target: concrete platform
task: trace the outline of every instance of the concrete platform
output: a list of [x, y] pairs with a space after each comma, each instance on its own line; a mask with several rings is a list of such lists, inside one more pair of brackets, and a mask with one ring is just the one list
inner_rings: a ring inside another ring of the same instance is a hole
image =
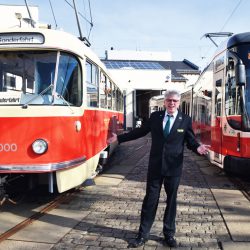
[[198, 163], [202, 172], [205, 173], [204, 176], [211, 190], [216, 201], [231, 237], [234, 242], [240, 242], [249, 241], [250, 237], [250, 204], [249, 200], [245, 197], [243, 193], [239, 191], [221, 170], [214, 166], [209, 165], [204, 167], [204, 165]]

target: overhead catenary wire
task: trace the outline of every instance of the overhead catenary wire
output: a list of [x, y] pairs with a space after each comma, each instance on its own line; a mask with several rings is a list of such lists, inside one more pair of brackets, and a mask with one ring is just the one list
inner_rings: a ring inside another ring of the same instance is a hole
[[88, 0], [89, 6], [90, 18], [92, 26], [93, 25], [93, 21], [91, 7], [90, 0]]
[[[87, 18], [87, 14], [86, 7], [85, 0], [82, 0], [83, 10], [83, 14], [84, 12]], [[90, 23], [85, 22], [85, 29], [88, 30], [89, 24]]]
[[[88, 24], [90, 24], [90, 27], [87, 37], [88, 41], [93, 27], [92, 11], [91, 10], [90, 0], [88, 0], [88, 6], [90, 21]], [[85, 0], [82, 0], [83, 8], [83, 13], [87, 13], [87, 8], [85, 2]], [[88, 30], [87, 23], [86, 24], [86, 30]]]
[[89, 39], [91, 31], [92, 31], [93, 25], [93, 21], [91, 7], [90, 0], [88, 0], [89, 5], [90, 19], [90, 26], [91, 26], [89, 31], [88, 38]]
[[220, 32], [223, 31], [223, 30], [232, 17], [233, 15], [240, 5], [242, 1], [243, 0], [240, 0], [233, 10], [229, 16], [220, 30]]

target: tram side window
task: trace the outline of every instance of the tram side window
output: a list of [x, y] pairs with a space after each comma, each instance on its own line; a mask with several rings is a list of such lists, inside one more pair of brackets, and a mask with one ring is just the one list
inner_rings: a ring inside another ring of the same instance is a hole
[[194, 98], [193, 114], [193, 120], [192, 118], [193, 122], [198, 121], [198, 116], [197, 107], [198, 109], [197, 97]]
[[221, 98], [219, 97], [218, 96], [217, 101], [215, 107], [215, 115], [218, 117], [222, 116], [221, 115]]
[[190, 103], [187, 103], [186, 108], [186, 114], [190, 115]]
[[118, 111], [123, 111], [123, 97], [121, 92], [117, 86], [112, 82], [111, 81], [104, 72], [101, 72], [100, 75], [100, 106], [101, 108], [110, 109]]
[[105, 108], [112, 109], [112, 83], [108, 78], [103, 72], [101, 72], [101, 76], [100, 91], [100, 98], [101, 108]]
[[86, 61], [86, 74], [87, 92], [87, 106], [92, 107], [98, 107], [98, 95], [99, 91], [98, 82], [99, 82], [98, 75], [98, 67], [90, 62]]
[[205, 105], [200, 105], [200, 111], [201, 119], [201, 123], [205, 124], [206, 122], [206, 110]]
[[113, 110], [117, 110], [117, 88], [115, 84], [113, 84], [112, 93], [112, 108]]
[[235, 63], [233, 59], [229, 57], [227, 69], [227, 77], [225, 87], [225, 110], [228, 122], [232, 127], [236, 129], [240, 129], [241, 127], [241, 117], [240, 98], [240, 93], [239, 88], [236, 84], [235, 75], [235, 66], [234, 68]]
[[108, 109], [112, 109], [112, 86], [113, 88], [112, 84], [113, 85], [111, 81], [108, 79], [107, 84], [107, 90], [106, 88], [107, 94], [106, 92], [107, 96], [107, 107]]
[[118, 93], [116, 95], [117, 97], [116, 101], [117, 99], [117, 111], [123, 111], [123, 96], [121, 91], [117, 88], [116, 92]]
[[102, 72], [101, 71], [100, 77], [101, 81], [100, 82], [100, 107], [103, 108], [107, 108], [107, 94], [106, 96], [107, 90], [107, 76]]
[[181, 107], [182, 112], [186, 114], [186, 103], [187, 102], [183, 101]]

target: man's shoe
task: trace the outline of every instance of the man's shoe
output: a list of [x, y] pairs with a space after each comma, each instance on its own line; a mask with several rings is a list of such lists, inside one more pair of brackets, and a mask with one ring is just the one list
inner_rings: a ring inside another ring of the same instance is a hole
[[128, 247], [126, 248], [137, 248], [143, 245], [147, 242], [147, 239], [140, 236], [137, 236], [137, 237], [133, 242], [129, 243]]
[[174, 248], [178, 247], [177, 246], [177, 243], [173, 236], [167, 236], [166, 238], [165, 236], [165, 241], [168, 246]]

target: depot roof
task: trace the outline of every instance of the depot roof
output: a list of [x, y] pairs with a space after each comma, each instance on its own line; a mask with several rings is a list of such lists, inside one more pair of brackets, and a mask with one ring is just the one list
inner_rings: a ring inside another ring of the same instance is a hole
[[200, 74], [200, 72], [199, 67], [194, 64], [191, 62], [185, 59], [182, 61], [153, 61], [131, 60], [111, 60], [103, 59], [102, 61], [108, 69], [115, 70], [167, 70], [165, 69], [171, 70], [171, 77], [172, 81], [184, 81], [187, 79], [182, 75], [187, 74]]

